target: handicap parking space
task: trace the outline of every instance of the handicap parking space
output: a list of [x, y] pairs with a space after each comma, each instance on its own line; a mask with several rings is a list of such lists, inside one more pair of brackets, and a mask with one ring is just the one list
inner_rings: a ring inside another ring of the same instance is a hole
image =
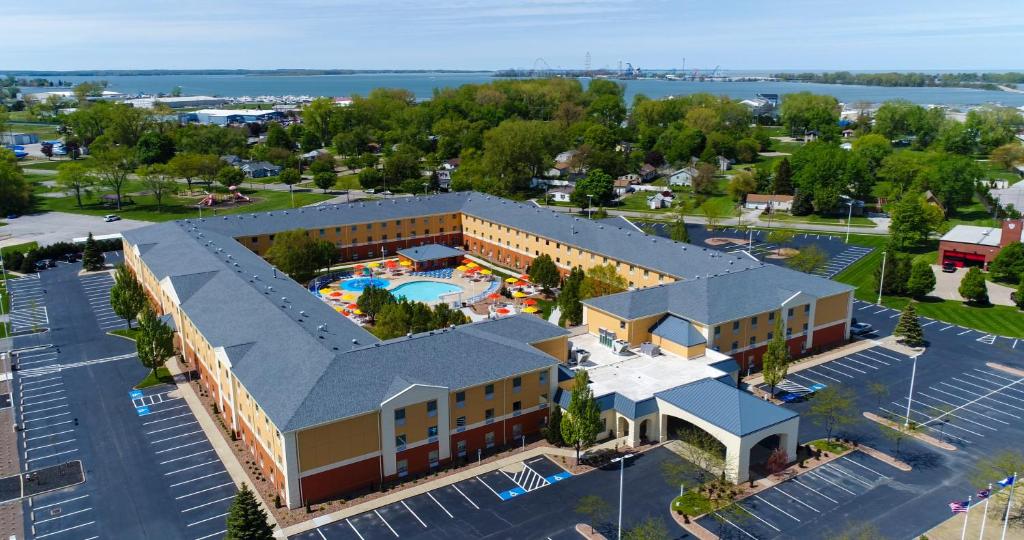
[[799, 537], [797, 529], [814, 526], [815, 522], [825, 523], [834, 520], [832, 513], [842, 512], [859, 498], [892, 479], [899, 472], [859, 452], [853, 452], [746, 498], [727, 508], [712, 513], [697, 521], [705, 528], [724, 539], [762, 540], [760, 539]]
[[90, 308], [94, 314], [97, 322], [101, 330], [108, 331], [126, 327], [126, 322], [114, 312], [110, 304], [110, 290], [114, 284], [114, 278], [108, 273], [102, 273], [83, 276], [80, 279], [85, 296]]
[[572, 476], [548, 458], [539, 457], [498, 470], [488, 472], [358, 514], [292, 537], [316, 540], [330, 540], [343, 539], [370, 540], [414, 537], [464, 537], [469, 530], [481, 535], [488, 531], [497, 532], [506, 528], [508, 524], [492, 519], [493, 515], [501, 513], [503, 505], [510, 504], [512, 500], [527, 497], [533, 492]]
[[[850, 384], [859, 379], [880, 377], [884, 378], [889, 370], [910, 362], [911, 358], [905, 355], [886, 348], [876, 346], [856, 352], [819, 364], [788, 373], [782, 383], [776, 386], [776, 391], [799, 395], [805, 395], [829, 386]], [[770, 390], [769, 386], [762, 383], [757, 387], [765, 391]]]

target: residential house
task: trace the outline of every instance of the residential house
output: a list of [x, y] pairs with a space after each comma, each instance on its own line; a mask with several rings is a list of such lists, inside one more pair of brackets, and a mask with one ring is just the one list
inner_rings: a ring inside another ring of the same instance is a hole
[[842, 132], [842, 136], [845, 138], [852, 138], [855, 133], [856, 132], [852, 129], [844, 129]]
[[731, 168], [733, 161], [726, 157], [721, 155], [717, 156], [717, 163], [718, 169], [722, 172], [728, 171]]
[[245, 162], [238, 155], [232, 155], [228, 155], [220, 156], [220, 160], [224, 162], [229, 165], [239, 167]]
[[241, 170], [250, 178], [260, 178], [271, 177], [279, 175], [283, 167], [264, 161], [251, 161], [241, 165]]
[[570, 198], [575, 189], [573, 186], [564, 186], [560, 187], [551, 188], [547, 193], [551, 201], [558, 202], [571, 202]]
[[674, 197], [671, 191], [663, 191], [654, 194], [654, 195], [647, 197], [647, 204], [649, 209], [654, 210], [666, 208], [670, 207], [674, 201]]
[[658, 174], [658, 169], [652, 165], [646, 163], [640, 168], [639, 175], [642, 182], [650, 182], [657, 178]]
[[672, 173], [669, 178], [669, 184], [672, 185], [691, 186], [693, 179], [697, 176], [698, 172], [697, 169], [692, 166], [688, 166]]
[[616, 196], [621, 196], [633, 190], [632, 188], [633, 184], [629, 179], [622, 177], [614, 180], [613, 185], [613, 191]]
[[791, 210], [794, 197], [791, 195], [752, 194], [746, 195], [745, 208], [778, 211], [783, 211], [787, 212]]
[[578, 154], [577, 150], [568, 150], [560, 153], [555, 156], [554, 160], [556, 163], [565, 162], [569, 162]]

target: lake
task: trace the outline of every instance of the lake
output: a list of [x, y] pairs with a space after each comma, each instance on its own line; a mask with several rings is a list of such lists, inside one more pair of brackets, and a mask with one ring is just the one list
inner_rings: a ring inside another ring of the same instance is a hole
[[[210, 95], [231, 97], [271, 95], [350, 96], [355, 94], [366, 95], [372, 89], [382, 87], [408, 89], [419, 99], [430, 99], [435, 88], [485, 83], [496, 79], [488, 72], [471, 73], [364, 73], [348, 75], [297, 76], [251, 75], [135, 75], [92, 77], [59, 77], [74, 83], [101, 78], [109, 81], [108, 89], [131, 94], [168, 92], [179, 85], [186, 95]], [[675, 81], [652, 79], [623, 81], [627, 103], [631, 103], [634, 96], [639, 93], [655, 98], [704, 92], [734, 98], [747, 98], [759, 93], [783, 94], [804, 91], [833, 95], [842, 102], [851, 104], [860, 101], [876, 103], [897, 98], [924, 105], [933, 104], [961, 106], [994, 103], [1016, 107], [1024, 105], [1024, 93], [1016, 93], [960, 88], [921, 88], [832, 85], [812, 83], [776, 82]], [[30, 92], [51, 89], [25, 89]]]

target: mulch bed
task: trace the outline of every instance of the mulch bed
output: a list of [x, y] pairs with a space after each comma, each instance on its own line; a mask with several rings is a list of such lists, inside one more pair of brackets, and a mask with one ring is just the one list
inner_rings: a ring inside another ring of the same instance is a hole
[[712, 246], [733, 245], [745, 245], [749, 243], [748, 240], [744, 239], [725, 237], [712, 237], [704, 240], [705, 243]]

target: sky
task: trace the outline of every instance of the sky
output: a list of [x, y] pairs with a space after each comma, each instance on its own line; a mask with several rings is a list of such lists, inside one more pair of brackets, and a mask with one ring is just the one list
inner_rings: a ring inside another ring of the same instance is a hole
[[620, 61], [644, 68], [721, 68], [731, 70], [835, 69], [858, 70], [1000, 70], [1024, 68], [1024, 13], [1019, 0], [760, 0], [92, 0], [46, 0], [45, 8], [3, 7], [0, 70], [285, 68], [392, 69], [498, 69], [548, 64], [552, 68], [583, 68], [589, 51], [593, 68], [615, 68]]

